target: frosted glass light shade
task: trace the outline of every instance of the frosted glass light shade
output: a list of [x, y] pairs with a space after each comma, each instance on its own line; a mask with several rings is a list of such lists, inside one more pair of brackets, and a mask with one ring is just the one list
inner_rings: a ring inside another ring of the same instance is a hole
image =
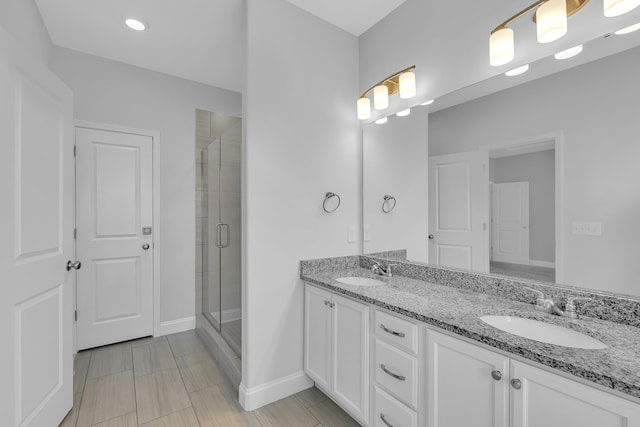
[[357, 111], [358, 119], [362, 120], [366, 120], [370, 118], [371, 116], [371, 107], [369, 98], [365, 97], [357, 99]]
[[129, 18], [125, 19], [125, 24], [130, 28], [137, 31], [144, 31], [147, 27], [147, 26], [144, 22], [134, 18]]
[[402, 73], [399, 77], [399, 91], [401, 99], [408, 99], [414, 97], [416, 94], [416, 87], [415, 74], [409, 70], [408, 72]]
[[380, 110], [388, 108], [389, 104], [389, 97], [388, 90], [387, 86], [383, 85], [379, 85], [374, 88], [374, 105], [375, 109]]
[[604, 0], [603, 7], [604, 5], [604, 15], [607, 17], [613, 17], [621, 15], [626, 13], [634, 9], [640, 5], [640, 0]]
[[374, 124], [383, 124], [387, 123], [388, 119], [388, 117], [384, 117], [382, 118], [381, 118], [377, 120], [375, 120]]
[[567, 34], [567, 13], [566, 0], [549, 0], [538, 8], [536, 13], [537, 25], [537, 39], [539, 43], [548, 43], [556, 40]]
[[524, 65], [516, 68], [505, 72], [505, 75], [511, 77], [520, 75], [528, 71], [529, 69], [529, 63]]
[[411, 108], [406, 108], [408, 109], [402, 110], [396, 113], [396, 116], [401, 117], [407, 116], [410, 115], [411, 110], [409, 109]]
[[626, 27], [614, 32], [617, 35], [623, 35], [631, 33], [635, 31], [640, 30], [640, 23], [639, 23]]
[[555, 59], [559, 60], [568, 59], [575, 56], [579, 54], [583, 51], [583, 45], [581, 44], [562, 51], [555, 54], [554, 55]]
[[514, 37], [513, 30], [509, 28], [503, 28], [491, 34], [489, 42], [490, 46], [490, 64], [493, 66], [500, 66], [511, 62], [514, 58]]

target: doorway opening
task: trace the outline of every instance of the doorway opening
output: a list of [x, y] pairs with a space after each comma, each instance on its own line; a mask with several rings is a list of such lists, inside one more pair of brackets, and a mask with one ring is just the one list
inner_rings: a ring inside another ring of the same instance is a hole
[[557, 137], [543, 137], [537, 140], [530, 140], [488, 149], [489, 161], [490, 200], [488, 205], [490, 213], [489, 251], [490, 257], [489, 272], [531, 280], [555, 283], [558, 279], [557, 269], [558, 263], [557, 251], [558, 241], [557, 219], [559, 210], [557, 192], [557, 151], [556, 146], [559, 142]]

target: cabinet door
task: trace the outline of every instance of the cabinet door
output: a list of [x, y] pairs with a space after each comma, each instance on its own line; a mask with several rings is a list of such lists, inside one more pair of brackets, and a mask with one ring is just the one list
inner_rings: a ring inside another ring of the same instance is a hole
[[330, 293], [309, 285], [305, 285], [305, 329], [304, 366], [305, 372], [309, 377], [315, 381], [318, 386], [328, 391], [330, 390], [331, 368], [331, 310], [330, 306], [332, 297]]
[[519, 388], [512, 387], [512, 427], [520, 427], [579, 426], [584, 427], [640, 427], [640, 405], [631, 402], [591, 387], [516, 361], [511, 361], [511, 379], [520, 381]]
[[428, 350], [427, 389], [428, 403], [427, 418], [429, 427], [459, 427], [463, 426], [486, 427], [507, 427], [509, 420], [508, 412], [509, 408], [509, 359], [498, 354], [454, 338], [429, 330], [427, 334]]
[[332, 308], [333, 316], [333, 388], [334, 396], [352, 416], [356, 417], [366, 425], [369, 418], [369, 310], [367, 306], [333, 294], [333, 304]]

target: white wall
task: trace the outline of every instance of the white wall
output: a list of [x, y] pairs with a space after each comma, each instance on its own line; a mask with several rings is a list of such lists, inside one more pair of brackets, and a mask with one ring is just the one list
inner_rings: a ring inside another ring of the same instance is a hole
[[[407, 258], [414, 261], [428, 262], [428, 167], [428, 109], [424, 107], [412, 108], [411, 115], [404, 117], [390, 116], [386, 125], [368, 124], [363, 128], [363, 225], [370, 228], [370, 241], [364, 241], [364, 253], [373, 253], [399, 249], [407, 249]], [[382, 210], [383, 196], [388, 194], [396, 197], [397, 205], [391, 212], [385, 214]]]
[[536, 261], [555, 262], [555, 150], [545, 150], [543, 151], [491, 159], [491, 181], [495, 183], [529, 182], [529, 228], [530, 232], [529, 245], [529, 259]]
[[236, 93], [173, 77], [117, 62], [61, 48], [55, 48], [51, 67], [74, 92], [75, 118], [85, 120], [156, 131], [161, 133], [161, 302], [160, 318], [162, 322], [194, 316], [195, 248], [195, 108], [239, 116], [241, 111], [241, 95]]
[[41, 61], [46, 65], [50, 65], [53, 47], [47, 31], [34, 0], [2, 0], [0, 3], [0, 25], [16, 39], [22, 45]]
[[[355, 111], [358, 76], [358, 45], [355, 37], [312, 16], [283, 0], [246, 0], [246, 47], [244, 101], [243, 218], [244, 222], [243, 275], [243, 377], [241, 387], [245, 407], [253, 408], [310, 385], [303, 374], [303, 284], [299, 277], [299, 261], [303, 259], [358, 254], [358, 243], [347, 243], [347, 226], [359, 224], [359, 126]], [[325, 214], [321, 208], [325, 192], [336, 192], [343, 198], [340, 208], [333, 214]]]
[[[496, 144], [562, 131], [564, 142], [563, 177], [564, 183], [562, 227], [565, 244], [564, 265], [566, 284], [640, 295], [638, 249], [637, 243], [640, 239], [640, 197], [639, 193], [640, 125], [637, 102], [640, 97], [640, 85], [637, 78], [640, 72], [640, 47], [622, 53], [432, 114], [429, 121], [429, 140], [430, 156], [473, 150], [483, 145]], [[599, 237], [570, 234], [572, 221], [602, 222], [603, 234]]]

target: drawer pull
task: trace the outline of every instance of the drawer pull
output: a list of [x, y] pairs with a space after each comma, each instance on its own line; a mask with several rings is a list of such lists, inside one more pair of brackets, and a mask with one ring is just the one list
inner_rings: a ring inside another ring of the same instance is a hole
[[386, 368], [385, 364], [381, 364], [380, 366], [383, 371], [390, 376], [396, 379], [401, 381], [405, 381], [405, 377], [401, 375], [398, 375], [390, 371]]
[[402, 338], [405, 337], [405, 333], [401, 332], [397, 332], [390, 329], [386, 328], [384, 324], [381, 324], [380, 326], [382, 330], [392, 335], [397, 336]]
[[395, 427], [387, 421], [385, 415], [382, 413], [380, 413], [380, 418], [386, 426], [391, 427]]

